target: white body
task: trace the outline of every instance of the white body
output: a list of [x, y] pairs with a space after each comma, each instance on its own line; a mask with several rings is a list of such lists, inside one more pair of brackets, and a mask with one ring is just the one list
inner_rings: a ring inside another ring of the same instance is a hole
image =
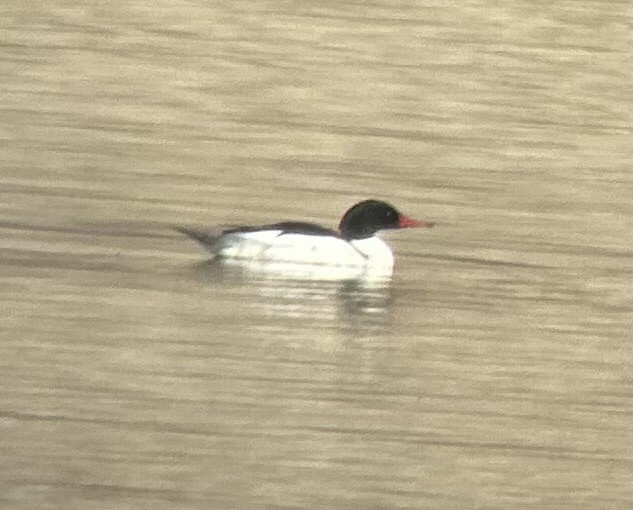
[[223, 235], [214, 250], [216, 255], [222, 258], [254, 261], [263, 263], [274, 262], [285, 262], [296, 264], [321, 265], [362, 269], [373, 274], [392, 274], [394, 263], [393, 253], [387, 244], [381, 239], [375, 236], [366, 239], [347, 241], [343, 239], [328, 235], [283, 234], [281, 230], [267, 230], [251, 232], [236, 232]]

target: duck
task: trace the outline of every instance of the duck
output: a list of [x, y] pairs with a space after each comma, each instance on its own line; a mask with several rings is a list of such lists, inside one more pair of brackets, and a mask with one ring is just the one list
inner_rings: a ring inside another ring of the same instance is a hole
[[435, 222], [413, 219], [383, 200], [367, 199], [355, 204], [346, 211], [339, 222], [338, 229], [333, 229], [314, 223], [302, 221], [283, 221], [256, 226], [244, 225], [212, 230], [184, 227], [175, 227], [178, 231], [197, 241], [215, 258], [223, 260], [299, 265], [318, 265], [336, 268], [346, 267], [359, 268], [375, 273], [389, 274], [393, 271], [395, 259], [391, 248], [380, 236], [382, 232], [412, 228], [432, 228]]

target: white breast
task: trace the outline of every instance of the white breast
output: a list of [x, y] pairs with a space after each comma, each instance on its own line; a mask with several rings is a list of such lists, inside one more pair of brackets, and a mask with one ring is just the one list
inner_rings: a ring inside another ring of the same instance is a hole
[[374, 268], [383, 268], [392, 271], [394, 264], [394, 257], [391, 248], [383, 240], [375, 236], [366, 239], [349, 241], [350, 243], [355, 249], [363, 254], [365, 258], [365, 264]]
[[322, 236], [299, 234], [281, 234], [281, 230], [269, 230], [253, 232], [227, 234], [221, 238], [218, 253], [222, 258], [243, 259], [265, 262], [288, 262], [302, 264], [317, 264], [333, 266], [342, 266], [365, 267], [372, 270], [390, 274], [393, 268], [394, 261], [392, 252], [385, 242], [376, 237], [348, 242], [343, 239], [331, 236]]

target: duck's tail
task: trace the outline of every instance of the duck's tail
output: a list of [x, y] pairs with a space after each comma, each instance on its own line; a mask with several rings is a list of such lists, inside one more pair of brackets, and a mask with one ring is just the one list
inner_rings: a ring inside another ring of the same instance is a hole
[[174, 229], [180, 232], [195, 240], [205, 247], [205, 249], [212, 253], [213, 255], [217, 255], [219, 244], [218, 242], [221, 236], [221, 232], [197, 229], [187, 227], [175, 226]]

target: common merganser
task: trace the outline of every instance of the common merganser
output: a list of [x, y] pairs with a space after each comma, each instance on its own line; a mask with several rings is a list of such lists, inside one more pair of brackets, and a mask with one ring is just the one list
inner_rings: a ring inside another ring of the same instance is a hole
[[222, 259], [235, 259], [262, 262], [285, 262], [295, 264], [313, 264], [333, 266], [350, 266], [384, 274], [391, 274], [394, 264], [394, 256], [389, 246], [376, 235], [379, 231], [417, 227], [431, 228], [434, 222], [415, 220], [402, 214], [392, 206], [380, 200], [365, 200], [354, 205], [344, 214], [340, 222], [338, 231], [315, 224], [301, 221], [288, 221], [258, 226], [239, 226], [220, 231], [208, 231], [177, 226], [177, 230], [200, 242], [213, 256]]

